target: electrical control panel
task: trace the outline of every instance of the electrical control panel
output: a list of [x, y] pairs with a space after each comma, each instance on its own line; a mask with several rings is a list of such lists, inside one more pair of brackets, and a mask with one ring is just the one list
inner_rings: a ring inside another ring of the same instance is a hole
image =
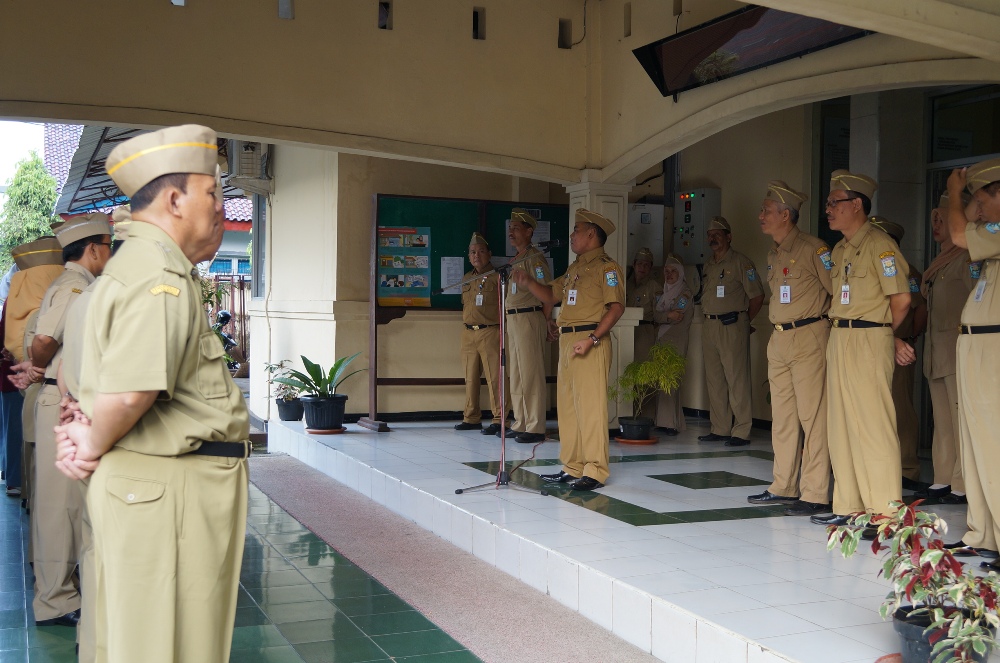
[[701, 188], [677, 192], [675, 200], [673, 238], [672, 244], [674, 253], [687, 265], [704, 264], [709, 251], [707, 245], [707, 226], [710, 219], [721, 214], [721, 190], [716, 188]]

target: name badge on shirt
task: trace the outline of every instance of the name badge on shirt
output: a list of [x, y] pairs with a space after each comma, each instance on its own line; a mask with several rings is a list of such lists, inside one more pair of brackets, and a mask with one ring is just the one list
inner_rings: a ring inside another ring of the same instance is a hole
[[850, 286], [847, 284], [843, 284], [841, 288], [841, 304], [846, 305], [850, 303]]
[[575, 305], [577, 298], [577, 289], [570, 289], [567, 294], [567, 305]]
[[511, 286], [511, 294], [516, 294], [517, 290], [517, 285], [516, 283], [512, 283]]
[[985, 290], [986, 286], [986, 279], [982, 278], [978, 281], [974, 296], [974, 302], [981, 302], [984, 295]]
[[725, 296], [725, 286], [723, 285], [718, 285], [717, 288], [716, 294], [717, 298], [724, 298]]
[[790, 286], [786, 285], [781, 285], [779, 289], [779, 293], [780, 303], [787, 304], [791, 302]]
[[475, 304], [477, 306], [482, 306], [484, 301], [483, 294], [481, 293], [476, 295]]

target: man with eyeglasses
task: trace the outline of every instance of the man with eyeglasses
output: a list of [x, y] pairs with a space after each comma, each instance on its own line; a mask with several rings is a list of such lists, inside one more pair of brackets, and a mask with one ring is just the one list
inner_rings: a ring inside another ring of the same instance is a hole
[[901, 468], [895, 414], [891, 391], [895, 359], [902, 364], [915, 360], [913, 349], [900, 339], [894, 339], [893, 330], [903, 322], [910, 305], [909, 267], [892, 238], [867, 220], [877, 183], [870, 177], [839, 169], [832, 173], [826, 212], [830, 228], [844, 234], [832, 252], [833, 298], [829, 314], [833, 325], [827, 350], [828, 436], [831, 461], [835, 479], [832, 516], [811, 516], [814, 523], [825, 525], [846, 525], [849, 515], [856, 512], [889, 513], [889, 502], [901, 499]]
[[18, 366], [19, 375], [12, 381], [26, 385], [42, 381], [34, 409], [35, 435], [35, 502], [32, 506], [32, 529], [35, 584], [33, 606], [36, 625], [59, 625], [75, 627], [79, 621], [81, 600], [75, 572], [83, 545], [83, 496], [77, 485], [57, 469], [55, 426], [59, 424], [61, 394], [56, 383], [61, 362], [66, 316], [69, 305], [100, 275], [111, 256], [111, 229], [108, 216], [102, 213], [93, 213], [71, 219], [54, 231], [61, 248], [65, 270], [47, 290], [40, 307], [28, 358]]

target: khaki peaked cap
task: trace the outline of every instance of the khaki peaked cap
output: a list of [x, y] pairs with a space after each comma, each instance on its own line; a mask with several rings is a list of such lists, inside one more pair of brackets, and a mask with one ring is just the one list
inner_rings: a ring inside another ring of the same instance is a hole
[[615, 230], [615, 224], [609, 219], [602, 215], [584, 208], [580, 208], [576, 210], [574, 218], [575, 222], [584, 222], [596, 225], [602, 229], [606, 235], [611, 235]]
[[714, 230], [721, 230], [730, 233], [732, 232], [730, 223], [723, 216], [714, 216], [709, 222], [707, 230], [709, 231]]
[[764, 198], [773, 200], [794, 210], [799, 211], [802, 205], [808, 198], [807, 194], [796, 191], [783, 181], [779, 180], [773, 180], [768, 183], [768, 188]]
[[112, 232], [108, 215], [100, 212], [93, 212], [71, 218], [53, 232], [59, 243], [64, 248], [77, 241], [91, 237], [106, 235], [110, 236]]
[[870, 218], [870, 223], [874, 226], [882, 230], [891, 236], [896, 240], [897, 244], [901, 242], [905, 234], [904, 228], [899, 224], [891, 221], [881, 216], [874, 216]]
[[648, 248], [644, 247], [638, 250], [634, 258], [634, 262], [639, 261], [644, 261], [648, 262], [652, 264], [654, 260], [653, 252]]
[[48, 265], [63, 265], [62, 254], [62, 248], [55, 236], [47, 236], [25, 244], [20, 245], [11, 250], [11, 255], [20, 271], [34, 267]]
[[122, 205], [114, 210], [112, 214], [114, 237], [115, 241], [125, 241], [129, 235], [129, 228], [133, 220], [131, 216], [130, 205]]
[[866, 175], [852, 173], [844, 169], [837, 169], [831, 175], [831, 182], [830, 187], [831, 191], [836, 190], [841, 190], [852, 191], [863, 194], [871, 201], [878, 186], [877, 181]]
[[487, 249], [489, 249], [489, 245], [486, 239], [478, 232], [474, 232], [471, 237], [469, 247], [471, 247], [478, 244], [486, 246]]
[[135, 137], [117, 146], [108, 157], [105, 167], [108, 173], [125, 195], [131, 197], [144, 186], [159, 177], [170, 174], [202, 174], [214, 176], [218, 175], [218, 152], [216, 131], [200, 125], [184, 125], [162, 129]]
[[533, 229], [537, 229], [537, 220], [532, 215], [522, 208], [514, 208], [511, 213], [511, 220], [518, 220]]
[[981, 188], [987, 185], [1000, 180], [1000, 158], [996, 158], [978, 163], [968, 168], [967, 175], [967, 187], [969, 192], [973, 194]]

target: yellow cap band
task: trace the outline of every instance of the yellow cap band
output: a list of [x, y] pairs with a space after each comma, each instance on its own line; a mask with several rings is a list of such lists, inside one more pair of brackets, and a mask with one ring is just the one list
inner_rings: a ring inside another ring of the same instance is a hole
[[138, 158], [149, 154], [167, 149], [186, 147], [200, 147], [213, 150], [218, 150], [218, 145], [198, 142], [185, 142], [183, 143], [177, 143], [155, 146], [140, 151], [124, 159], [111, 168], [107, 170], [108, 176], [112, 175], [123, 166]]

